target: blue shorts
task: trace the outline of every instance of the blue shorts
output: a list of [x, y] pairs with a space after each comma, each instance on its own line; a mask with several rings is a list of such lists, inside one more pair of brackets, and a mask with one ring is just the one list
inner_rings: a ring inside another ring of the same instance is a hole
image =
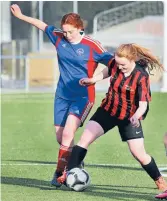
[[71, 114], [75, 116], [81, 120], [81, 125], [79, 126], [82, 126], [84, 122], [92, 108], [94, 103], [89, 101], [88, 97], [82, 97], [77, 100], [73, 101], [69, 100], [66, 100], [60, 97], [55, 96], [54, 107], [54, 124], [55, 126], [59, 126], [64, 127], [67, 119], [68, 115]]

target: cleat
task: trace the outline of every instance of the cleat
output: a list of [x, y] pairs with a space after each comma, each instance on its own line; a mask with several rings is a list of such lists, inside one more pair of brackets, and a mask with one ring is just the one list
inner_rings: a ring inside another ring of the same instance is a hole
[[61, 187], [62, 184], [58, 182], [58, 179], [62, 174], [63, 173], [55, 172], [53, 176], [53, 179], [51, 181], [51, 185], [58, 187]]
[[158, 180], [155, 181], [155, 185], [156, 184], [158, 189], [164, 191], [166, 191], [167, 189], [167, 184], [165, 180], [161, 175], [158, 179]]
[[68, 171], [64, 170], [63, 174], [57, 178], [57, 182], [62, 185], [62, 184], [66, 185], [66, 182], [67, 172]]
[[159, 194], [154, 197], [158, 199], [159, 199], [163, 200], [161, 199], [166, 199], [167, 201], [167, 190], [165, 191], [164, 192]]

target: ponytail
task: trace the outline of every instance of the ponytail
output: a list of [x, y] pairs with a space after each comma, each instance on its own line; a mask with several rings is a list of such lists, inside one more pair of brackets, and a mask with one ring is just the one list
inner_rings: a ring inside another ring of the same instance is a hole
[[138, 45], [134, 43], [130, 43], [132, 44], [123, 44], [118, 47], [115, 54], [119, 56], [120, 57], [124, 57], [130, 60], [134, 60], [134, 61], [139, 63], [142, 66], [146, 68], [148, 68], [149, 73], [154, 69], [158, 68], [162, 70], [164, 69], [158, 58], [152, 54], [150, 50], [144, 47]]
[[148, 68], [149, 74], [153, 69], [157, 69], [157, 68], [161, 70], [163, 70], [163, 66], [160, 62], [158, 58], [154, 55], [153, 55], [149, 49], [143, 47], [136, 44], [132, 44], [135, 49], [136, 47], [136, 50], [138, 54], [138, 60], [139, 64], [143, 65], [141, 66], [145, 66]]

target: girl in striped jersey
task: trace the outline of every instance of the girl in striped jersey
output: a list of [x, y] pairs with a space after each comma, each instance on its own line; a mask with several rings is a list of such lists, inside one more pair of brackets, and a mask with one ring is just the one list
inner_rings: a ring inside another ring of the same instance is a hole
[[107, 66], [109, 62], [113, 56], [103, 48], [100, 44], [89, 37], [84, 35], [84, 28], [82, 20], [78, 14], [72, 13], [67, 14], [62, 18], [61, 23], [61, 29], [48, 25], [40, 20], [36, 19], [23, 15], [18, 5], [15, 4], [11, 6], [11, 13], [18, 18], [35, 26], [46, 33], [51, 42], [55, 47], [57, 52], [58, 64], [60, 74], [55, 95], [54, 110], [54, 122], [56, 134], [57, 141], [60, 145], [58, 158], [58, 162], [51, 184], [60, 188], [61, 184], [57, 182], [57, 177], [59, 177], [67, 164], [74, 143], [73, 139], [75, 133], [80, 126], [82, 126], [90, 111], [94, 103], [95, 95], [95, 89], [93, 85], [83, 87], [79, 84], [79, 80], [84, 77], [92, 77], [95, 70], [98, 64], [101, 63]]
[[[89, 145], [99, 137], [103, 135], [116, 126], [118, 127], [122, 141], [126, 141], [130, 151], [134, 157], [141, 165], [148, 174], [155, 182], [159, 190], [167, 190], [167, 184], [161, 175], [153, 158], [145, 152], [144, 139], [141, 120], [145, 118], [149, 109], [149, 102], [151, 98], [149, 79], [149, 73], [152, 69], [157, 67], [162, 68], [162, 67], [157, 58], [147, 49], [136, 44], [124, 44], [119, 46], [115, 53], [114, 59], [112, 60], [109, 68], [105, 68], [101, 73], [91, 78], [84, 78], [80, 80], [80, 84], [83, 86], [94, 84], [98, 81], [110, 77], [110, 86], [107, 93], [100, 106], [91, 118], [86, 127], [77, 145], [73, 149], [71, 157], [68, 166], [68, 170], [78, 166], [85, 156]], [[62, 176], [62, 182], [65, 177]]]

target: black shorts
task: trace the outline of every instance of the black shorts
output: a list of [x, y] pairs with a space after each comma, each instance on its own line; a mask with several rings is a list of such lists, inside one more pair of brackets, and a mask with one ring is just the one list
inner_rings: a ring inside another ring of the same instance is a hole
[[105, 133], [110, 130], [116, 126], [118, 126], [119, 131], [122, 141], [126, 141], [131, 139], [144, 138], [142, 129], [141, 122], [139, 127], [133, 127], [130, 121], [131, 120], [121, 120], [115, 117], [110, 115], [107, 111], [100, 107], [99, 107], [92, 117], [89, 119], [95, 121], [99, 124], [100, 124], [104, 131], [104, 133]]

